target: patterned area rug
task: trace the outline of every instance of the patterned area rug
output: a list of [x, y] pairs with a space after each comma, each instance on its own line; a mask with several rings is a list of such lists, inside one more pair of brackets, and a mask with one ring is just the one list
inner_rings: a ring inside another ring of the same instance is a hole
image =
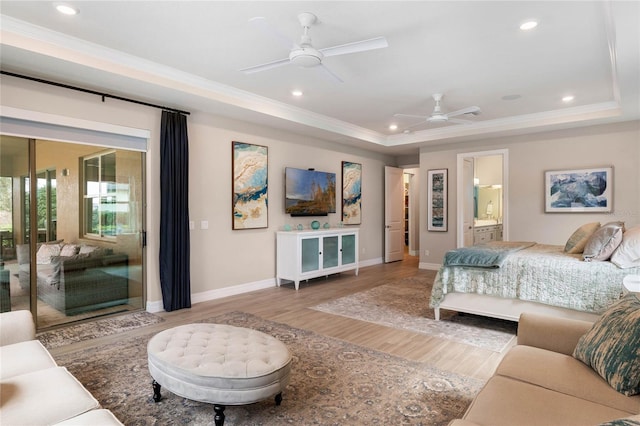
[[494, 351], [501, 352], [515, 336], [517, 323], [508, 321], [446, 311], [441, 311], [441, 321], [435, 321], [433, 309], [429, 309], [429, 299], [434, 274], [425, 275], [400, 279], [374, 288], [311, 307], [316, 310], [391, 327], [443, 338]]
[[145, 311], [131, 313], [107, 318], [40, 333], [36, 336], [46, 348], [50, 349], [69, 344], [106, 336], [121, 332], [128, 331], [136, 328], [155, 324], [164, 321], [164, 319]]
[[[293, 353], [291, 380], [284, 393], [282, 405], [276, 406], [272, 399], [249, 405], [227, 407], [225, 426], [242, 425], [445, 425], [452, 419], [460, 417], [482, 385], [482, 381], [439, 370], [420, 363], [411, 361], [283, 324], [270, 321], [245, 313], [235, 312], [209, 319], [205, 322], [228, 324], [255, 329], [276, 337], [286, 344]], [[105, 407], [110, 409], [125, 425], [212, 425], [214, 416], [213, 406], [181, 398], [163, 389], [163, 398], [158, 404], [152, 401], [151, 378], [148, 371], [146, 345], [152, 334], [147, 336], [125, 339], [115, 344], [57, 356], [56, 361], [70, 370]]]

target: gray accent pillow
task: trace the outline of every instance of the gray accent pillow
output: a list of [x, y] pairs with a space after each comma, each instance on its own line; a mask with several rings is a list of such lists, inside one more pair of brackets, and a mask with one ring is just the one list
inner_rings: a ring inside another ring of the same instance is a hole
[[608, 260], [622, 241], [622, 237], [624, 232], [624, 222], [611, 222], [604, 225], [594, 232], [587, 242], [583, 252], [583, 259], [586, 261], [604, 261]]

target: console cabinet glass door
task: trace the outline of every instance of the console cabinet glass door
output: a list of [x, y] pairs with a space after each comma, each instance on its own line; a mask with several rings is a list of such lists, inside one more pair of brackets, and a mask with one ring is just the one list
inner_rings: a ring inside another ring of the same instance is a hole
[[323, 249], [322, 253], [323, 263], [323, 268], [326, 269], [339, 266], [339, 250], [338, 243], [339, 245], [339, 240], [338, 236], [330, 236], [328, 237], [323, 237]]
[[301, 272], [304, 273], [318, 270], [320, 266], [319, 261], [319, 256], [320, 238], [305, 238], [301, 240], [301, 250]]
[[342, 235], [342, 241], [341, 264], [343, 265], [352, 264], [356, 262], [356, 239], [355, 235], [351, 234], [352, 235]]

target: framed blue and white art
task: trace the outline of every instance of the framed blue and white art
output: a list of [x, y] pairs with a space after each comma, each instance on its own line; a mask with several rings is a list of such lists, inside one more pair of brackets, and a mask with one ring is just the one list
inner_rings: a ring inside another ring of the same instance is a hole
[[342, 165], [342, 223], [346, 225], [352, 225], [361, 224], [361, 193], [362, 171], [362, 164], [345, 161], [343, 160]]
[[613, 204], [613, 167], [553, 171], [545, 171], [545, 212], [611, 212]]
[[268, 147], [233, 141], [232, 146], [233, 173], [232, 182], [233, 207], [232, 224], [232, 230], [245, 229], [264, 228], [268, 227]]

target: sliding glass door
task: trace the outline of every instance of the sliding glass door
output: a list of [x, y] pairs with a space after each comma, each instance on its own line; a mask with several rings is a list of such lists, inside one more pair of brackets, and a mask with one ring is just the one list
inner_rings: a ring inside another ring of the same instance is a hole
[[[0, 164], [15, 164], [15, 170], [3, 167], [0, 172], [3, 179], [10, 179], [11, 183], [0, 182], [0, 228], [2, 235], [11, 236], [13, 250], [3, 250], [3, 269], [9, 271], [7, 288], [8, 310], [29, 309], [36, 314], [38, 330], [98, 317], [144, 309], [143, 260], [144, 152], [73, 143], [23, 139], [0, 136]], [[8, 197], [12, 203], [1, 202]]]

